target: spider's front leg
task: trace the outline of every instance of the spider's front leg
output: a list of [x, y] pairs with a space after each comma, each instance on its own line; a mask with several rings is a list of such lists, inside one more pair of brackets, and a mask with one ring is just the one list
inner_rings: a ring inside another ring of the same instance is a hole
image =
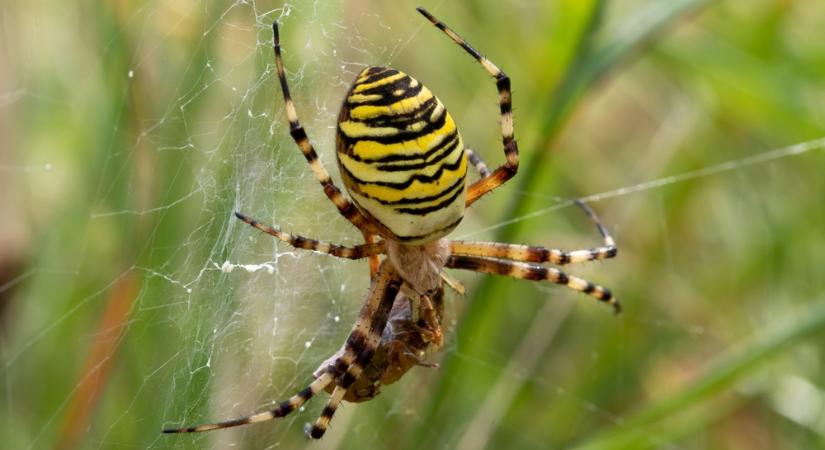
[[272, 26], [273, 34], [273, 44], [277, 73], [283, 96], [285, 109], [290, 128], [290, 134], [307, 161], [315, 177], [322, 186], [326, 196], [336, 207], [341, 215], [361, 231], [366, 233], [375, 231], [373, 227], [358, 210], [351, 200], [344, 195], [332, 180], [324, 165], [320, 160], [301, 123], [287, 83], [286, 74], [281, 53], [281, 47], [278, 23], [274, 22]]
[[452, 40], [473, 57], [496, 81], [496, 86], [498, 91], [501, 120], [502, 145], [504, 149], [505, 163], [501, 165], [491, 173], [487, 171], [479, 171], [484, 174], [482, 178], [469, 186], [466, 199], [466, 206], [470, 205], [487, 193], [500, 186], [517, 174], [519, 162], [519, 152], [517, 143], [514, 137], [514, 131], [512, 111], [512, 97], [509, 77], [489, 59], [482, 55], [466, 41], [446, 25], [420, 6], [417, 10], [423, 15], [434, 25], [445, 33]]

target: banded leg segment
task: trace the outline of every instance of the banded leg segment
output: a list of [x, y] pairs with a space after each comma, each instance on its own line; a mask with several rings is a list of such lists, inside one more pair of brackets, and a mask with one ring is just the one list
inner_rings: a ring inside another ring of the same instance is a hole
[[549, 263], [557, 265], [573, 264], [597, 260], [603, 260], [615, 257], [618, 251], [615, 242], [592, 209], [580, 200], [575, 200], [576, 205], [583, 209], [596, 227], [603, 239], [603, 246], [587, 249], [568, 251], [537, 246], [533, 246], [492, 242], [467, 241], [459, 240], [450, 241], [450, 252], [455, 255], [472, 256], [538, 263]]
[[589, 295], [612, 306], [615, 313], [621, 312], [621, 305], [608, 289], [576, 276], [569, 275], [558, 269], [529, 263], [510, 261], [505, 261], [491, 258], [453, 255], [447, 259], [446, 267], [507, 276], [528, 280], [539, 281], [549, 281]]
[[465, 147], [465, 152], [467, 156], [468, 160], [478, 173], [481, 178], [485, 178], [490, 177], [491, 173], [488, 167], [482, 159], [474, 150]]
[[288, 400], [283, 402], [273, 409], [243, 417], [226, 421], [196, 426], [174, 429], [164, 429], [162, 432], [167, 434], [172, 433], [187, 433], [208, 431], [245, 425], [262, 422], [285, 416], [299, 408], [315, 395], [335, 380], [333, 372], [327, 371], [308, 386]]
[[339, 188], [334, 184], [322, 162], [318, 158], [318, 156], [298, 118], [297, 112], [288, 87], [283, 61], [282, 60], [278, 24], [273, 22], [273, 43], [277, 72], [283, 95], [287, 117], [290, 125], [290, 134], [309, 164], [316, 178], [321, 184], [326, 195], [344, 217], [362, 231], [374, 231], [372, 227], [349, 199], [343, 195]]
[[477, 51], [465, 40], [423, 8], [418, 6], [417, 10], [480, 63], [483, 68], [495, 79], [498, 91], [501, 117], [501, 124], [502, 140], [506, 161], [489, 175], [477, 181], [470, 186], [467, 193], [466, 206], [469, 206], [485, 194], [503, 184], [517, 173], [519, 161], [518, 147], [514, 137], [514, 133], [512, 113], [512, 98], [509, 77], [493, 63]]
[[468, 241], [455, 240], [450, 242], [450, 251], [452, 255], [492, 258], [535, 263], [548, 263], [558, 265], [574, 264], [590, 261], [608, 259], [616, 256], [617, 251], [615, 246], [606, 246], [587, 249], [569, 251], [544, 247], [492, 242]]
[[[320, 439], [325, 432], [338, 406], [350, 387], [361, 375], [364, 369], [370, 362], [381, 341], [381, 337], [385, 328], [395, 299], [401, 287], [401, 279], [389, 263], [385, 261], [381, 265], [372, 286], [368, 302], [364, 305], [355, 326], [349, 336], [344, 353], [334, 365], [337, 373], [341, 374], [336, 380], [336, 385], [328, 402], [321, 414], [313, 425], [305, 427], [305, 431], [309, 438]], [[348, 362], [347, 367], [342, 370], [340, 368], [342, 362]]]
[[[186, 433], [207, 431], [262, 422], [285, 416], [299, 408], [319, 392], [332, 383], [337, 383], [336, 388], [343, 387], [345, 393], [348, 386], [352, 384], [371, 358], [379, 342], [395, 298], [400, 288], [401, 282], [400, 278], [386, 261], [381, 266], [355, 324], [347, 340], [343, 354], [331, 364], [311, 384], [288, 400], [281, 403], [274, 409], [227, 421], [175, 429], [164, 429], [162, 433]], [[327, 414], [326, 424], [331, 419], [334, 409], [330, 411], [325, 409], [322, 417]], [[311, 437], [323, 435], [323, 431], [316, 432]]]
[[271, 226], [263, 224], [239, 212], [235, 212], [236, 217], [247, 224], [284, 242], [295, 248], [319, 252], [346, 259], [359, 259], [376, 257], [384, 252], [384, 243], [380, 242], [358, 245], [350, 247], [324, 242], [285, 232]]
[[[370, 279], [372, 280], [376, 275], [378, 271], [380, 260], [378, 254], [368, 256], [368, 262], [370, 273]], [[367, 245], [373, 244], [371, 245], [379, 244], [383, 246], [383, 242], [379, 240], [377, 235], [367, 232], [362, 232], [365, 241]]]

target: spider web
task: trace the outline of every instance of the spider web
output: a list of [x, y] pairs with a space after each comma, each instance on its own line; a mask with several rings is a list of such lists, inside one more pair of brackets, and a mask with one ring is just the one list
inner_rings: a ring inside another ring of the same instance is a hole
[[[88, 72], [120, 78], [120, 96], [100, 140], [105, 143], [91, 194], [78, 202], [85, 226], [68, 251], [55, 251], [0, 287], [32, 302], [15, 310], [23, 319], [3, 338], [6, 439], [17, 448], [41, 448], [67, 441], [70, 418], [83, 416], [75, 404], [103, 372], [111, 374], [95, 412], [83, 429], [87, 448], [271, 448], [304, 445], [303, 424], [316, 418], [326, 395], [278, 422], [197, 435], [160, 436], [159, 429], [229, 419], [271, 407], [308, 384], [312, 371], [344, 341], [368, 287], [366, 265], [293, 250], [233, 219], [234, 209], [291, 232], [343, 244], [357, 244], [360, 238], [329, 204], [288, 134], [271, 51], [271, 22], [279, 20], [289, 82], [302, 121], [328, 170], [335, 173], [333, 132], [340, 100], [357, 72], [366, 65], [397, 65], [403, 70], [420, 67], [423, 81], [434, 89], [458, 119], [467, 142], [477, 142], [490, 166], [500, 161], [495, 126], [496, 106], [492, 82], [467, 58], [442, 36], [421, 37], [425, 23], [406, 4], [403, 10], [321, 0], [309, 2], [149, 3], [131, 12], [112, 12], [120, 31], [106, 33], [101, 58], [117, 56], [129, 38], [135, 55], [114, 75], [106, 62]], [[795, 279], [778, 274], [759, 286], [772, 289], [761, 302], [720, 306], [717, 318], [692, 305], [714, 303], [746, 282], [736, 273], [713, 279], [700, 262], [716, 258], [720, 248], [733, 255], [723, 263], [745, 265], [745, 247], [756, 241], [777, 248], [793, 233], [775, 234], [775, 226], [810, 218], [809, 228], [825, 222], [822, 205], [799, 211], [784, 207], [781, 193], [808, 189], [810, 197], [822, 199], [825, 137], [821, 116], [793, 141], [760, 137], [716, 158], [693, 161], [684, 155], [711, 126], [693, 92], [674, 87], [644, 63], [584, 108], [561, 137], [552, 180], [521, 191], [512, 183], [470, 212], [454, 238], [487, 239], [518, 224], [520, 241], [578, 248], [594, 246], [598, 235], [567, 198], [576, 195], [590, 201], [625, 249], [660, 247], [660, 252], [622, 254], [618, 260], [570, 270], [619, 291], [631, 309], [613, 334], [590, 335], [589, 329], [614, 326], [605, 311], [551, 285], [507, 282], [508, 304], [524, 297], [524, 306], [502, 309], [501, 323], [518, 324], [519, 334], [496, 336], [504, 345], [480, 350], [465, 341], [476, 337], [457, 325], [468, 304], [462, 297], [451, 295], [447, 345], [433, 360], [447, 358], [487, 379], [488, 394], [462, 416], [460, 427], [442, 435], [428, 392], [438, 386], [440, 371], [416, 368], [372, 402], [341, 407], [321, 448], [389, 446], [397, 440], [412, 447], [411, 429], [441, 448], [477, 448], [488, 445], [496, 432], [522, 449], [545, 447], [537, 435], [519, 433], [530, 409], [514, 407], [531, 395], [555, 404], [559, 414], [574, 417], [561, 441], [569, 444], [598, 425], [620, 426], [631, 409], [620, 406], [623, 394], [601, 397], [578, 386], [573, 372], [603, 369], [635, 354], [634, 333], [651, 329], [673, 341], [659, 351], [687, 350], [690, 367], [667, 365], [646, 368], [668, 381], [697, 368], [700, 360], [766, 324], [774, 310], [768, 300], [821, 295], [825, 288], [809, 269]], [[822, 436], [822, 391], [799, 366], [761, 391], [777, 415]], [[53, 190], [82, 170], [60, 156], [51, 140], [41, 152], [0, 165], [0, 172]], [[627, 147], [619, 158], [605, 158], [605, 150], [628, 134], [610, 127], [628, 97], [642, 126], [633, 132], [643, 163]], [[3, 110], [26, 102], [62, 105], [70, 100], [28, 87], [36, 84], [32, 76], [0, 97]], [[667, 110], [659, 111], [632, 76], [642, 74], [673, 94]], [[518, 137], [536, 142], [534, 126], [515, 81]], [[487, 50], [504, 68], [516, 67], [531, 48]], [[655, 397], [672, 386], [640, 379], [634, 388]], [[501, 221], [509, 203], [521, 196], [531, 210]], [[669, 202], [688, 202], [681, 214], [708, 217], [706, 225], [674, 215]], [[31, 377], [58, 393], [17, 392]], [[490, 287], [481, 276], [458, 274], [469, 289]], [[606, 335], [631, 342], [611, 349], [600, 343]], [[725, 326], [727, 318], [748, 315], [740, 330]], [[575, 131], [611, 123], [595, 136]], [[107, 349], [97, 360], [86, 354], [97, 344]], [[802, 411], [788, 406], [789, 399], [807, 399]], [[77, 81], [79, 91], [94, 94], [91, 82]], [[481, 30], [458, 29], [474, 43]], [[652, 255], [659, 259], [655, 269], [641, 259]], [[507, 28], [499, 26], [488, 33], [505, 37]], [[731, 284], [708, 295], [712, 283]], [[447, 5], [437, 2], [426, 6], [436, 13]], [[529, 11], [534, 2], [520, 2], [519, 11]], [[479, 320], [477, 329], [499, 330]], [[691, 198], [681, 190], [708, 192]], [[810, 251], [803, 260], [822, 262]], [[699, 229], [672, 230], [674, 224]], [[714, 34], [698, 26], [693, 32]]]

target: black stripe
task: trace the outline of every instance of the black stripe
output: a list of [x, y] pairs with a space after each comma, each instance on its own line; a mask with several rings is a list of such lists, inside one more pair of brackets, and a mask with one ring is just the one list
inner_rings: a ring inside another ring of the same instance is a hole
[[362, 81], [355, 83], [353, 87], [374, 82], [399, 73], [398, 70], [390, 68], [384, 67], [371, 67], [365, 70], [367, 77]]
[[342, 131], [339, 124], [338, 130], [340, 138], [342, 138], [347, 148], [348, 147], [359, 141], [370, 141], [385, 144], [394, 144], [419, 138], [425, 136], [430, 133], [443, 127], [446, 121], [447, 114], [445, 109], [445, 114], [443, 114], [434, 121], [428, 123], [421, 129], [416, 131], [404, 130], [399, 130], [394, 134], [386, 136], [369, 136], [349, 137]]
[[313, 397], [314, 394], [312, 390], [311, 386], [308, 386], [302, 390], [297, 394], [298, 396], [306, 401]]
[[366, 346], [367, 340], [367, 335], [363, 334], [360, 330], [354, 330], [348, 338], [346, 342], [346, 346], [355, 351], [356, 353], [361, 351]]
[[363, 158], [356, 154], [352, 150], [352, 146], [347, 147], [347, 155], [353, 159], [360, 162], [373, 163], [373, 162], [384, 163], [402, 161], [425, 160], [440, 150], [458, 140], [458, 136], [457, 129], [454, 129], [451, 133], [444, 137], [440, 143], [431, 149], [424, 153], [410, 155], [392, 154], [376, 158]]
[[326, 429], [323, 429], [314, 425], [313, 425], [309, 431], [305, 430], [309, 436], [313, 439], [319, 439], [324, 436], [325, 430]]
[[569, 277], [565, 274], [562, 272], [557, 272], [556, 277], [557, 278], [551, 281], [553, 281], [558, 284], [567, 285], [569, 282]]
[[402, 190], [408, 188], [415, 181], [430, 184], [439, 180], [445, 170], [452, 171], [456, 171], [461, 165], [464, 159], [460, 157], [452, 164], [442, 164], [434, 174], [429, 176], [417, 174], [411, 175], [406, 181], [397, 183], [381, 181], [372, 181], [370, 182], [364, 181], [356, 177], [342, 165], [341, 168], [354, 182], [364, 185], [374, 185], [387, 187], [398, 190]]
[[[350, 116], [349, 120], [355, 122], [363, 123], [371, 127], [386, 127], [390, 126], [402, 130], [411, 124], [424, 120], [430, 121], [429, 117], [437, 104], [437, 100], [434, 96], [422, 102], [416, 109], [408, 112], [400, 113], [389, 112], [367, 119], [360, 119]], [[399, 98], [396, 99], [400, 101], [411, 97]]]
[[337, 377], [339, 374], [344, 373], [347, 369], [348, 367], [341, 358], [337, 358], [333, 366], [333, 375]]
[[[384, 96], [395, 97], [392, 92], [400, 89], [406, 91], [410, 88], [413, 80], [411, 77], [405, 74], [405, 75], [389, 83], [386, 83], [355, 92], [356, 89], [366, 84], [367, 83], [358, 83], [353, 86], [349, 94], [364, 95], [372, 95], [376, 94]], [[397, 74], [397, 70], [395, 74], [382, 74], [382, 76], [372, 81], [376, 82]], [[418, 86], [422, 85], [419, 81]]]
[[506, 97], [504, 100], [500, 101], [500, 110], [502, 114], [508, 113], [512, 111], [512, 103], [510, 87], [510, 79], [506, 76], [500, 76], [497, 80], [497, 87], [500, 94], [505, 93]]
[[276, 408], [271, 411], [272, 415], [276, 418], [283, 417], [294, 411], [295, 407], [288, 401], [284, 401]]
[[[439, 154], [435, 155], [435, 157], [424, 161], [412, 164], [380, 164], [375, 166], [376, 169], [385, 172], [393, 172], [420, 169], [434, 165], [439, 163], [450, 155], [452, 155], [458, 144], [458, 139], [455, 134], [451, 140], [450, 138], [450, 144], [447, 148], [443, 145], [444, 141], [433, 149], [436, 150], [445, 147], [443, 151]], [[431, 150], [424, 155], [431, 156], [434, 152]]]
[[299, 143], [308, 139], [307, 135], [303, 127], [299, 125], [295, 126], [290, 126], [290, 134], [296, 143]]
[[421, 91], [423, 87], [422, 83], [418, 82], [416, 86], [412, 87], [407, 82], [406, 86], [398, 86], [397, 83], [404, 80], [413, 81], [409, 76], [398, 80], [394, 83], [386, 86], [392, 86], [396, 88], [392, 90], [402, 89], [404, 91], [401, 96], [395, 96], [391, 90], [386, 92], [381, 92], [380, 88], [373, 88], [363, 92], [355, 93], [351, 91], [347, 94], [347, 99], [352, 95], [379, 95], [380, 98], [363, 102], [359, 102], [350, 104], [345, 100], [343, 107], [349, 109], [353, 107], [362, 105], [377, 106], [386, 106], [396, 102], [402, 98], [408, 98], [417, 96]]
[[480, 270], [483, 266], [481, 260], [458, 256], [450, 256], [447, 261], [446, 266], [451, 268], [467, 270], [478, 272], [482, 271]]
[[[340, 382], [340, 386], [345, 389], [349, 388], [356, 380], [357, 378], [348, 371], [341, 378]], [[368, 352], [368, 356], [371, 357], [373, 352], [371, 350], [370, 352], [364, 351], [359, 356]]]
[[[398, 200], [390, 201], [379, 199], [365, 194], [366, 197], [376, 201], [382, 205], [393, 206], [414, 205], [436, 200], [447, 195], [452, 191], [458, 187], [458, 192], [460, 193], [466, 180], [462, 177], [452, 184], [438, 193], [430, 196], [422, 197], [406, 198]], [[451, 196], [455, 198], [455, 195]]]
[[[388, 115], [383, 115], [361, 121], [362, 123], [371, 128], [394, 128], [400, 132], [408, 131], [413, 126], [421, 122], [433, 123], [437, 122], [442, 118], [439, 116], [432, 118], [432, 114], [435, 109], [436, 101], [435, 97], [431, 97], [419, 106], [416, 110], [405, 113], [399, 113]], [[443, 107], [441, 114], [445, 112]]]
[[439, 203], [428, 207], [422, 208], [399, 208], [395, 210], [399, 212], [407, 214], [418, 215], [426, 215], [434, 211], [439, 210], [454, 202], [463, 192], [463, 189], [459, 188], [450, 197]]
[[335, 414], [336, 408], [335, 408], [330, 405], [326, 405], [322, 411], [321, 416], [324, 417], [330, 418]]

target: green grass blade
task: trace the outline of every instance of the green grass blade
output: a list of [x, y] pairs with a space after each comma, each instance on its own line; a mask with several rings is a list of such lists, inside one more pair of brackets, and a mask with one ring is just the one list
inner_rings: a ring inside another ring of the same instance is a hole
[[629, 417], [620, 427], [576, 448], [580, 450], [614, 449], [621, 448], [648, 448], [654, 444], [645, 438], [641, 441], [648, 441], [648, 445], [641, 445], [640, 439], [645, 436], [644, 429], [660, 421], [682, 413], [702, 402], [708, 402], [713, 396], [756, 371], [761, 365], [777, 355], [782, 350], [794, 345], [819, 332], [825, 330], [825, 301], [820, 301], [803, 312], [793, 314], [781, 321], [774, 329], [764, 332], [760, 331], [722, 355], [711, 364], [705, 374], [677, 393], [656, 403]]
[[[539, 180], [544, 170], [542, 162], [572, 112], [580, 102], [598, 83], [628, 64], [681, 21], [714, 2], [714, 0], [676, 0], [655, 2], [627, 21], [634, 25], [625, 27], [628, 31], [600, 46], [596, 42], [603, 27], [604, 2], [596, 2], [588, 23], [584, 28], [577, 49], [577, 55], [566, 72], [554, 95], [548, 96], [545, 105], [540, 109], [538, 129], [544, 130], [539, 143], [530, 147], [537, 149], [521, 166], [518, 178], [518, 191], [530, 191]], [[525, 197], [515, 197], [505, 218], [524, 214]], [[503, 229], [498, 238], [503, 239], [514, 236], [516, 228], [512, 225]]]

